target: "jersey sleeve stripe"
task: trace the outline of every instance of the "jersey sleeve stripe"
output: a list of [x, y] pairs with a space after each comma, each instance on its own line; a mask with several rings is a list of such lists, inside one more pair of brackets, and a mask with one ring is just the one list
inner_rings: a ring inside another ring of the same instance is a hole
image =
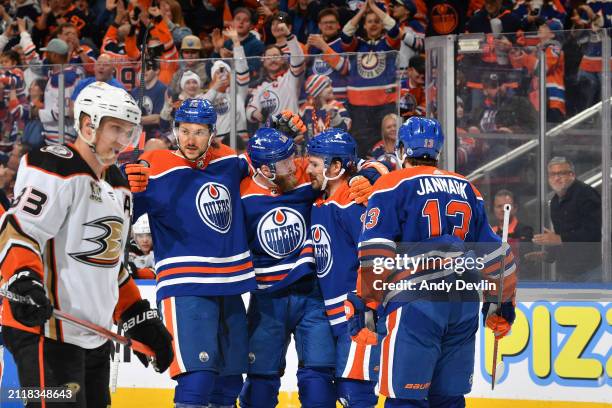
[[248, 250], [244, 252], [233, 256], [227, 257], [209, 257], [187, 256], [183, 256], [166, 258], [156, 263], [155, 268], [159, 269], [168, 265], [182, 263], [203, 263], [218, 264], [235, 262], [240, 261], [246, 259], [250, 257], [250, 252]]

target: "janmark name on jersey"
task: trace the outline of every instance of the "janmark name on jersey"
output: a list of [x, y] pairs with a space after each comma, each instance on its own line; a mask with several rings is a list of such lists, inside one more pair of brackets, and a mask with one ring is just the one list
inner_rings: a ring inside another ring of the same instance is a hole
[[465, 191], [468, 185], [466, 182], [463, 182], [453, 179], [441, 177], [424, 177], [419, 179], [420, 189], [416, 191], [418, 195], [425, 195], [430, 193], [443, 192], [450, 194], [456, 194], [467, 200], [468, 198]]

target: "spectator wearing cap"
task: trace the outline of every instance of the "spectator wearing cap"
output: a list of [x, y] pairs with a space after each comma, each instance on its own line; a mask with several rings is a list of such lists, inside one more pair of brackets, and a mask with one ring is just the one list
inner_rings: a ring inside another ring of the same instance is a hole
[[248, 91], [248, 87], [250, 76], [247, 62], [244, 53], [244, 49], [240, 44], [239, 36], [236, 29], [228, 28], [224, 32], [233, 42], [233, 49], [236, 74], [236, 117], [231, 117], [231, 103], [232, 97], [230, 93], [230, 84], [231, 68], [227, 63], [221, 60], [215, 61], [211, 69], [211, 81], [208, 91], [204, 94], [203, 98], [209, 100], [215, 108], [217, 115], [216, 129], [217, 135], [216, 141], [220, 142], [224, 140], [228, 144], [228, 137], [231, 131], [232, 122], [235, 123], [237, 134], [239, 138], [239, 149], [244, 148], [244, 142], [248, 139], [245, 103]]
[[307, 75], [324, 75], [329, 77], [332, 83], [334, 92], [334, 98], [344, 103], [348, 100], [346, 94], [347, 76], [349, 65], [349, 59], [339, 54], [343, 52], [340, 36], [341, 29], [339, 15], [337, 9], [333, 8], [325, 8], [318, 13], [318, 27], [321, 34], [312, 34], [308, 36], [307, 43], [306, 54], [311, 56], [307, 61]]
[[174, 95], [169, 92], [166, 92], [166, 97], [163, 109], [160, 114], [160, 118], [165, 122], [161, 125], [165, 128], [169, 127], [169, 123], [173, 120], [174, 112], [184, 100], [194, 98], [203, 99], [203, 95], [201, 87], [202, 82], [199, 76], [195, 73], [191, 71], [185, 71], [180, 80], [180, 87], [181, 91], [178, 95]]
[[296, 7], [289, 9], [289, 15], [293, 23], [292, 32], [301, 43], [305, 43], [309, 35], [312, 34], [317, 33], [317, 20], [318, 14], [321, 8], [319, 2], [314, 0], [297, 0]]
[[547, 165], [549, 186], [555, 194], [550, 202], [550, 216], [554, 230], [545, 229], [542, 233], [534, 235], [532, 242], [542, 246], [542, 250], [525, 255], [526, 258], [534, 261], [541, 260], [548, 262], [556, 262], [557, 280], [564, 281], [578, 282], [601, 281], [601, 227], [602, 217], [601, 197], [597, 190], [577, 179], [573, 163], [564, 157], [553, 157]]
[[[354, 52], [358, 54], [350, 58], [349, 79], [347, 89], [349, 108], [354, 122], [352, 133], [358, 144], [360, 157], [365, 155], [369, 146], [375, 144], [382, 119], [386, 114], [391, 113], [397, 109], [398, 94], [397, 83], [396, 54], [389, 52], [400, 48], [400, 35], [399, 26], [392, 17], [388, 15], [377, 6], [374, 0], [368, 0], [361, 9], [343, 28], [341, 36], [343, 49], [347, 52]], [[364, 23], [365, 37], [356, 37], [355, 34], [362, 19]]]
[[[261, 68], [261, 59], [257, 58], [263, 55], [265, 46], [261, 40], [251, 31], [253, 28], [253, 15], [250, 9], [243, 7], [235, 8], [232, 22], [232, 26], [237, 32], [240, 44], [243, 48], [245, 54], [247, 58], [248, 67], [253, 77], [257, 76]], [[228, 38], [223, 44], [223, 48], [227, 51], [226, 56], [231, 57], [234, 44], [232, 40]], [[222, 49], [220, 53], [224, 52]]]
[[310, 138], [314, 137], [321, 132], [329, 128], [338, 128], [349, 131], [351, 127], [351, 119], [343, 103], [335, 99], [331, 80], [328, 76], [314, 74], [310, 76], [305, 83], [305, 90], [308, 97], [307, 101], [300, 107], [299, 114], [308, 130], [307, 136]]
[[157, 61], [147, 61], [144, 78], [145, 82], [144, 91], [142, 95], [140, 87], [133, 89], [131, 93], [135, 100], [139, 102], [142, 96], [142, 116], [141, 123], [143, 126], [147, 139], [160, 137], [163, 131], [160, 126], [160, 114], [164, 106], [165, 100], [165, 96], [167, 87], [159, 79], [160, 68]]
[[169, 86], [170, 91], [177, 95], [181, 92], [180, 81], [186, 71], [194, 72], [198, 75], [203, 86], [206, 86], [209, 80], [206, 69], [206, 63], [201, 60], [202, 56], [202, 43], [200, 39], [192, 34], [184, 37], [181, 43], [180, 54], [179, 68], [174, 74], [171, 82]]
[[77, 65], [79, 70], [84, 74], [92, 74], [94, 70], [94, 63], [96, 60], [94, 50], [86, 44], [81, 44], [79, 32], [72, 23], [63, 23], [58, 26], [56, 33], [58, 38], [66, 42], [69, 47], [69, 63], [72, 64]]
[[425, 59], [420, 55], [415, 55], [410, 59], [406, 77], [401, 80], [400, 100], [399, 102], [400, 114], [404, 120], [412, 116], [425, 116], [426, 111], [425, 104], [425, 92], [424, 88], [425, 82]]
[[[152, 22], [152, 27], [150, 30], [150, 35], [147, 41], [147, 52], [150, 58], [159, 60], [160, 66], [159, 80], [165, 84], [170, 84], [173, 75], [178, 67], [175, 61], [178, 57], [178, 52], [174, 44], [173, 38], [165, 21], [162, 16], [159, 7], [149, 7], [149, 10], [142, 10], [139, 15], [139, 19], [136, 19], [135, 9], [131, 12], [129, 20], [132, 28], [125, 40], [125, 47], [128, 58], [140, 60], [141, 56], [141, 52], [138, 42], [138, 36], [144, 31], [144, 27], [149, 26]], [[136, 71], [140, 70], [139, 64]]]
[[[58, 119], [63, 110], [64, 120], [64, 142], [73, 142], [76, 137], [73, 125], [73, 116], [69, 105], [64, 104], [63, 109], [60, 109], [59, 88], [59, 76], [63, 69], [64, 84], [64, 100], [69, 101], [81, 76], [77, 69], [73, 65], [68, 65], [69, 47], [67, 43], [59, 38], [54, 38], [45, 47], [40, 50], [46, 53], [46, 60], [53, 65], [41, 67], [41, 60], [36, 51], [32, 51], [31, 67], [48, 78], [44, 96], [44, 107], [37, 112], [44, 129], [43, 133], [47, 144], [52, 144], [60, 142], [60, 136], [58, 126]], [[29, 36], [21, 35], [21, 41], [27, 40]], [[24, 44], [24, 50], [33, 45], [30, 41], [29, 45]]]
[[125, 89], [123, 85], [114, 77], [115, 69], [114, 65], [112, 63], [112, 58], [107, 54], [102, 54], [95, 63], [94, 70], [94, 75], [80, 80], [77, 84], [71, 97], [72, 104], [75, 101], [80, 93], [85, 87], [94, 82], [105, 82], [113, 86], [120, 88]]
[[304, 74], [304, 54], [297, 40], [284, 23], [280, 23], [276, 29], [283, 30], [287, 40], [287, 45], [290, 51], [289, 65], [284, 57], [282, 52], [275, 44], [267, 47], [264, 54], [261, 84], [253, 92], [253, 96], [248, 104], [246, 112], [248, 121], [259, 124], [265, 123], [269, 117], [287, 109], [293, 112], [298, 112], [298, 97], [300, 93]]
[[420, 21], [415, 18], [417, 10], [412, 0], [395, 0], [390, 3], [392, 16], [398, 22], [400, 29], [402, 41], [400, 48], [400, 53], [398, 57], [398, 65], [400, 69], [405, 69], [413, 56], [422, 54], [424, 51], [425, 27]]
[[397, 158], [395, 154], [395, 146], [398, 128], [401, 124], [399, 115], [391, 113], [386, 115], [381, 122], [381, 130], [380, 128], [381, 139], [369, 149], [366, 155], [367, 159], [373, 159], [385, 163], [392, 169], [397, 169]]
[[523, 68], [531, 79], [531, 86], [529, 92], [529, 98], [535, 109], [539, 111], [540, 107], [539, 98], [539, 77], [535, 69], [539, 66], [539, 52], [543, 50], [546, 56], [546, 80], [547, 122], [556, 123], [562, 122], [566, 116], [565, 97], [565, 59], [561, 44], [555, 39], [555, 31], [561, 31], [563, 27], [558, 20], [553, 19], [549, 20], [538, 20], [538, 34], [539, 42], [538, 47], [531, 52], [527, 52], [521, 48], [514, 48], [510, 53], [510, 61], [515, 68]]

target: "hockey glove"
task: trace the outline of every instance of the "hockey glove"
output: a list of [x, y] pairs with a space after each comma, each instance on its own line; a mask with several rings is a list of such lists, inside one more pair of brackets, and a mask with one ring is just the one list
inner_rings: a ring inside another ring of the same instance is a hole
[[125, 167], [125, 173], [126, 173], [131, 192], [136, 193], [145, 191], [148, 184], [150, 169], [147, 162], [141, 161], [138, 163], [127, 164]]
[[353, 200], [357, 204], [362, 204], [367, 206], [368, 200], [373, 190], [372, 184], [370, 182], [366, 177], [362, 176], [356, 176], [349, 180], [349, 198]]
[[289, 110], [285, 110], [280, 113], [273, 116], [272, 119], [272, 127], [278, 130], [287, 136], [294, 138], [298, 137], [300, 135], [305, 133], [308, 130], [298, 114], [296, 114]]
[[[172, 337], [163, 324], [155, 309], [151, 309], [148, 300], [139, 300], [127, 309], [121, 316], [121, 326], [126, 336], [132, 339], [139, 341], [148, 346], [155, 352], [155, 356], [154, 367], [157, 372], [163, 372], [169, 367], [174, 357], [172, 345]], [[148, 365], [148, 357], [135, 351], [136, 355], [146, 368]]]
[[515, 305], [511, 302], [503, 302], [501, 306], [501, 310], [498, 310], [497, 303], [493, 302], [485, 302], [482, 308], [483, 320], [487, 327], [492, 330], [496, 338], [500, 339], [504, 337], [508, 334], [515, 319]]
[[18, 295], [29, 297], [37, 304], [33, 305], [24, 303], [10, 302], [10, 307], [14, 318], [20, 323], [26, 326], [33, 327], [42, 325], [52, 316], [53, 308], [46, 294], [40, 275], [30, 270], [23, 270], [11, 277], [7, 283], [8, 290]]
[[344, 303], [345, 312], [348, 323], [349, 334], [351, 335], [351, 339], [357, 343], [368, 345], [377, 345], [377, 333], [375, 332], [376, 320], [376, 313], [374, 310], [367, 307], [363, 299], [357, 296], [355, 293], [351, 292], [348, 295]]

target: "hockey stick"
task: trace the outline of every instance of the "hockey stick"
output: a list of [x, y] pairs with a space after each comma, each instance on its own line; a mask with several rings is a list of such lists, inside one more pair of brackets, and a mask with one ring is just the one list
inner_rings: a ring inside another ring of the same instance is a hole
[[[496, 313], [501, 313], [503, 298], [503, 285], [505, 270], [505, 265], [506, 251], [508, 235], [509, 221], [511, 208], [511, 204], [504, 204], [504, 213], [502, 235], [502, 241], [501, 264], [499, 280], [497, 291], [497, 308]], [[502, 374], [505, 367], [502, 359], [500, 357], [499, 368], [497, 362], [497, 358], [499, 338], [494, 334], [495, 338], [494, 342], [491, 385], [493, 391], [495, 386], [497, 376], [496, 376], [498, 369]]]
[[[80, 319], [57, 309], [53, 309], [53, 316], [58, 319], [62, 320], [115, 342], [131, 348], [135, 351], [139, 352], [151, 358], [155, 358], [155, 354], [151, 348], [140, 342], [120, 335], [93, 323]], [[0, 297], [4, 297], [8, 300], [13, 302], [38, 306], [31, 297], [18, 295], [4, 288], [0, 288]]]

